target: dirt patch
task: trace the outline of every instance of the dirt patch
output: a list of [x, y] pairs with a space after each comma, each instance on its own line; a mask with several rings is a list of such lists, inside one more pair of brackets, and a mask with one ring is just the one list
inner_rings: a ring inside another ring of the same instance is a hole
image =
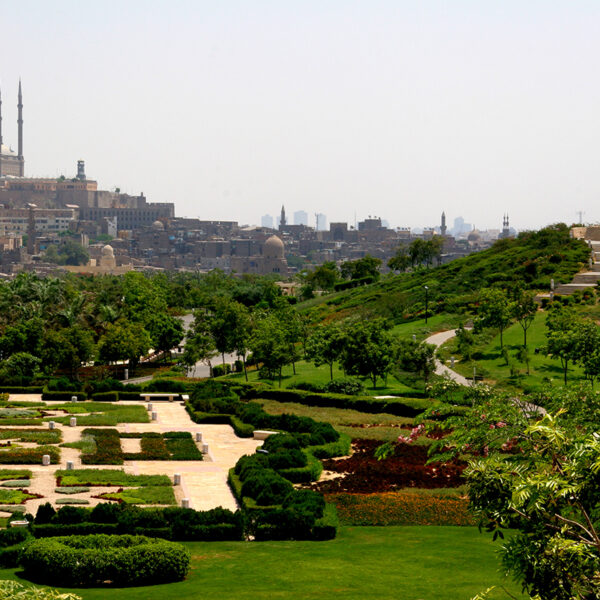
[[453, 488], [465, 484], [462, 475], [466, 462], [454, 461], [447, 463], [436, 463], [426, 464], [428, 459], [427, 447], [401, 443], [392, 457], [379, 461], [374, 457], [375, 449], [382, 443], [376, 440], [360, 439], [353, 442], [353, 454], [349, 457], [336, 460], [323, 460], [324, 470], [340, 474], [341, 477], [317, 482], [310, 487], [324, 493], [348, 492], [355, 493], [369, 493], [391, 491], [406, 488]]

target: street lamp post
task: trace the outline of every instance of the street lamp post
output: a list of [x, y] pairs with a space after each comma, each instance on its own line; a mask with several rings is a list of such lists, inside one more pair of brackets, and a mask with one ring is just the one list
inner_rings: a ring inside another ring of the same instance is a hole
[[424, 286], [425, 292], [425, 322], [427, 325], [428, 319], [428, 289], [429, 289], [427, 285]]

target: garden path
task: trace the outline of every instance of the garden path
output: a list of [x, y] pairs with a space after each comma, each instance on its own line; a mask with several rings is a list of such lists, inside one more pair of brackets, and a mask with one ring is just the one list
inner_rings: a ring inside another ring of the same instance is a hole
[[[181, 474], [182, 485], [173, 487], [178, 505], [183, 497], [190, 499], [190, 507], [200, 511], [220, 507], [236, 510], [237, 504], [227, 483], [228, 472], [242, 455], [253, 453], [264, 442], [250, 438], [238, 438], [229, 425], [197, 424], [192, 422], [182, 402], [153, 402], [153, 410], [157, 413], [158, 419], [149, 423], [131, 423], [118, 425], [116, 429], [123, 432], [144, 432], [189, 431], [195, 437], [197, 431], [202, 433], [203, 441], [198, 443], [199, 448], [204, 443], [209, 445], [209, 453], [203, 461], [125, 461], [123, 466], [103, 465], [99, 467], [81, 464], [79, 450], [61, 447], [61, 464], [46, 467], [39, 465], [2, 465], [2, 468], [28, 468], [33, 474], [29, 490], [44, 497], [30, 500], [26, 504], [28, 512], [35, 514], [39, 505], [66, 497], [55, 492], [56, 484], [54, 473], [57, 469], [66, 469], [66, 461], [73, 461], [75, 469], [84, 468], [123, 469], [129, 474], [163, 474], [172, 478], [175, 473]], [[70, 427], [56, 423], [56, 427], [61, 430], [64, 442], [78, 441], [85, 426]], [[110, 489], [94, 487], [91, 492], [76, 495], [89, 501], [89, 506], [93, 506], [102, 501], [91, 497]], [[41, 401], [41, 394], [11, 395], [12, 400]], [[141, 405], [139, 401], [124, 401], [119, 404]], [[39, 429], [48, 429], [47, 423]]]
[[[458, 383], [466, 386], [471, 383], [468, 379], [452, 370], [441, 362], [440, 360], [436, 359], [436, 368], [435, 373], [441, 376], [446, 375]], [[425, 343], [435, 345], [437, 348], [456, 335], [456, 330], [449, 330], [434, 334], [425, 339]]]

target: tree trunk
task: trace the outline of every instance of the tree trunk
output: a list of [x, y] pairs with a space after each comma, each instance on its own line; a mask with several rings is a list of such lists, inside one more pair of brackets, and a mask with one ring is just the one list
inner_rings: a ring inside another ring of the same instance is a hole
[[500, 345], [501, 351], [503, 348], [503, 328], [500, 328]]
[[246, 369], [245, 355], [242, 354], [242, 356], [243, 368], [245, 377], [245, 381], [248, 382], [247, 367]]
[[222, 351], [222, 364], [225, 365], [224, 351], [223, 353]]
[[524, 334], [524, 346], [526, 349], [527, 345], [527, 328], [523, 328]]
[[293, 371], [293, 375], [296, 375], [295, 360], [292, 360]]

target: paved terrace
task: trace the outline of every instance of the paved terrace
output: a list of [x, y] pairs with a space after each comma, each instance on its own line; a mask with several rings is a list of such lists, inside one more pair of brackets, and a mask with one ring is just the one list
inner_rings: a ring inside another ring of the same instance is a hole
[[[195, 432], [203, 432], [203, 442], [197, 443], [199, 449], [205, 442], [209, 447], [209, 454], [205, 456], [203, 461], [125, 461], [124, 465], [81, 465], [79, 449], [61, 448], [61, 464], [46, 467], [39, 465], [0, 465], [4, 469], [30, 469], [33, 474], [29, 492], [44, 495], [44, 498], [28, 500], [26, 504], [28, 512], [35, 514], [39, 505], [70, 496], [55, 493], [56, 484], [54, 472], [59, 469], [66, 469], [66, 461], [73, 461], [75, 468], [124, 469], [126, 473], [138, 475], [145, 474], [164, 474], [172, 479], [175, 472], [182, 475], [182, 485], [173, 487], [178, 505], [181, 505], [181, 498], [190, 499], [190, 507], [200, 511], [220, 507], [236, 511], [237, 504], [227, 483], [228, 470], [233, 467], [242, 455], [253, 453], [264, 442], [257, 440], [237, 437], [229, 425], [197, 424], [193, 423], [181, 402], [153, 401], [153, 409], [158, 415], [158, 420], [147, 423], [131, 423], [110, 427], [127, 433], [148, 432], [189, 431], [195, 440]], [[80, 441], [82, 430], [90, 426], [66, 426], [56, 423], [55, 427], [61, 430], [64, 442]], [[117, 487], [94, 487], [91, 492], [73, 496], [89, 500], [89, 507], [104, 501], [90, 497], [108, 491], [116, 491]], [[11, 395], [9, 399], [17, 401], [41, 401], [41, 394]], [[121, 439], [125, 451], [135, 451], [139, 446], [139, 439]], [[27, 429], [48, 429], [47, 423], [43, 426], [13, 427]], [[147, 405], [138, 401], [123, 401], [118, 404]], [[62, 404], [62, 402], [46, 402], [51, 411], [52, 404]]]

